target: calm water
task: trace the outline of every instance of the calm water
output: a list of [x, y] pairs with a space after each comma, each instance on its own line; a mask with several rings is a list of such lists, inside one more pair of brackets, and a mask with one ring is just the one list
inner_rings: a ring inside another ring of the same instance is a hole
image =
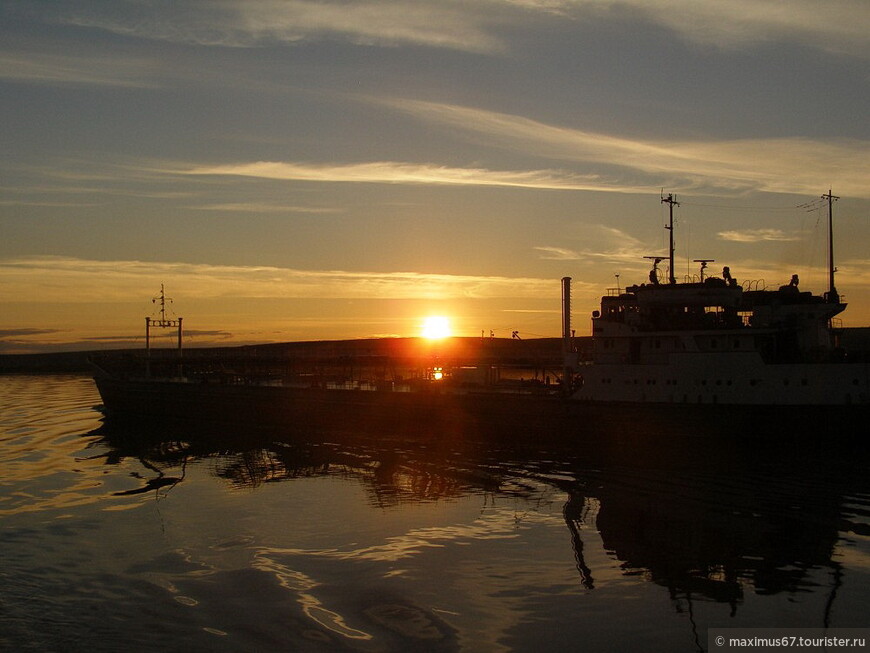
[[343, 433], [306, 443], [305, 434], [209, 436], [102, 425], [94, 383], [85, 377], [0, 377], [0, 650], [69, 651], [310, 651], [705, 650], [708, 627], [870, 627], [870, 501], [867, 456], [861, 451], [781, 444], [765, 448], [697, 442], [644, 448], [631, 440], [552, 446], [531, 442], [523, 448], [455, 442], [442, 446]]

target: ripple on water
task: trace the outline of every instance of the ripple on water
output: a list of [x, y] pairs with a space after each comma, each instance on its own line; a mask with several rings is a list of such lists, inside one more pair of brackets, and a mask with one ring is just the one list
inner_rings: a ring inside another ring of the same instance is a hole
[[727, 619], [737, 627], [773, 621], [788, 628], [822, 616], [830, 603], [835, 627], [865, 622], [870, 559], [870, 503], [865, 462], [858, 458], [776, 452], [776, 456], [735, 455], [705, 445], [700, 453], [681, 450], [668, 465], [645, 459], [628, 447], [608, 456], [581, 448], [529, 453], [504, 447], [475, 455], [429, 454], [412, 446], [288, 445], [258, 441], [257, 449], [173, 440], [148, 449], [91, 434], [100, 424], [94, 383], [79, 377], [0, 378], [0, 585], [3, 589], [0, 650], [120, 650], [134, 640], [141, 650], [177, 649], [181, 643], [193, 650], [566, 650], [580, 641], [591, 650], [619, 649], [691, 650], [686, 636]]
[[92, 379], [78, 376], [0, 376], [0, 415], [4, 416], [0, 429], [0, 486], [5, 499], [0, 504], [0, 515], [80, 505], [102, 494], [102, 464], [82, 464], [82, 460], [96, 454], [90, 448], [100, 437], [87, 435], [100, 425], [100, 415], [93, 407], [99, 403], [99, 397]]

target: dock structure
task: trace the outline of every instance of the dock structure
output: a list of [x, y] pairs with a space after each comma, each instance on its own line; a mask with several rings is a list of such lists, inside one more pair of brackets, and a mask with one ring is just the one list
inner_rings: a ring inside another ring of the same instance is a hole
[[[470, 388], [504, 386], [556, 386], [561, 383], [563, 364], [563, 341], [559, 338], [520, 339], [451, 337], [443, 339], [401, 338], [297, 342], [218, 348], [187, 349], [184, 353], [184, 375], [207, 382], [224, 383], [276, 382], [324, 387], [349, 386], [390, 386], [418, 382], [441, 381]], [[148, 373], [160, 376], [177, 375], [178, 353], [175, 349], [152, 349], [147, 354]], [[142, 369], [142, 352], [107, 352], [99, 357], [104, 364], [132, 376]]]

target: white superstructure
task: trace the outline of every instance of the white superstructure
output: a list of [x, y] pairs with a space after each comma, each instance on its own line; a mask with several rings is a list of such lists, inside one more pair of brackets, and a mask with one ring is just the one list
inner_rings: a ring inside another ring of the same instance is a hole
[[584, 364], [573, 364], [573, 400], [596, 402], [664, 403], [752, 405], [867, 405], [870, 401], [870, 383], [867, 363], [854, 363], [840, 346], [833, 318], [846, 309], [834, 287], [821, 296], [799, 290], [797, 274], [789, 284], [773, 290], [744, 290], [724, 267], [722, 277], [703, 277], [708, 261], [701, 261], [701, 282], [660, 283], [657, 266], [664, 257], [656, 258], [649, 283], [627, 287], [602, 297], [600, 311], [594, 311], [592, 321], [593, 350]]

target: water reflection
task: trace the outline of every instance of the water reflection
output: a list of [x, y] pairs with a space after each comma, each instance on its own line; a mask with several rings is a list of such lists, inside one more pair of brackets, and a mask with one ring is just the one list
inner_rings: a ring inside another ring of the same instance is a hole
[[[855, 497], [866, 496], [866, 450], [855, 443], [842, 443], [834, 450], [812, 443], [784, 446], [688, 440], [668, 446], [658, 442], [629, 440], [525, 443], [515, 436], [504, 438], [510, 445], [493, 441], [460, 443], [455, 437], [441, 447], [436, 441], [382, 439], [372, 435], [341, 433], [314, 442], [300, 436], [198, 433], [186, 430], [170, 435], [108, 423], [98, 430], [116, 457], [135, 457], [156, 474], [128, 494], [169, 488], [183, 480], [184, 466], [196, 458], [213, 460], [213, 475], [237, 490], [313, 477], [336, 477], [361, 481], [371, 506], [383, 508], [408, 503], [442, 501], [472, 495], [522, 498], [528, 502], [539, 501], [548, 488], [564, 497], [562, 514], [576, 563], [577, 581], [584, 590], [596, 589], [596, 571], [587, 560], [588, 534], [592, 533], [625, 576], [640, 577], [666, 589], [676, 611], [684, 610], [693, 599], [728, 604], [730, 616], [736, 614], [748, 590], [760, 595], [826, 592], [833, 598], [844, 574], [834, 555], [842, 533], [869, 536], [867, 504], [855, 505]], [[327, 554], [336, 557], [390, 559], [417, 543], [392, 542], [371, 549]], [[480, 532], [464, 532], [463, 537], [482, 538], [499, 526], [489, 522]], [[430, 532], [426, 544], [440, 537]]]
[[7, 391], [0, 396], [0, 549], [4, 552], [2, 650], [118, 650], [138, 641], [141, 650], [176, 650], [182, 641], [189, 650], [642, 650], [698, 651], [709, 626], [865, 626], [870, 587], [870, 504], [866, 451], [846, 443], [815, 446], [816, 440], [763, 444], [711, 438], [676, 441], [633, 431], [550, 439], [524, 424], [484, 438], [458, 427], [448, 438], [409, 438], [356, 428], [315, 434], [100, 422], [96, 395], [88, 379], [0, 379]]

